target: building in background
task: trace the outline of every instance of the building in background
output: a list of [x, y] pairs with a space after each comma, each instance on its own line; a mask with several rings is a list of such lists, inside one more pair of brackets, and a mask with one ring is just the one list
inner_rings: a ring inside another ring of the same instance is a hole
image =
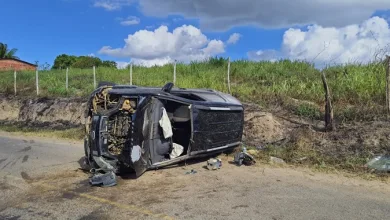
[[37, 65], [24, 61], [16, 59], [10, 58], [3, 58], [5, 59], [0, 59], [0, 71], [14, 70], [19, 71], [27, 70], [34, 71], [37, 69]]

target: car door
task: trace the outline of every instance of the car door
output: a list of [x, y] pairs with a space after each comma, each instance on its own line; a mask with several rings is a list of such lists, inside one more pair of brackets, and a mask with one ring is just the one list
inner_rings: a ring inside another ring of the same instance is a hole
[[162, 105], [161, 101], [156, 98], [152, 97], [148, 97], [143, 100], [138, 109], [136, 113], [135, 126], [134, 144], [130, 152], [131, 153], [130, 157], [133, 164], [133, 167], [136, 173], [137, 177], [141, 175], [151, 166], [152, 162], [156, 155], [156, 150], [161, 144], [160, 137], [161, 139], [161, 133], [159, 125], [159, 121], [161, 117], [162, 111]]

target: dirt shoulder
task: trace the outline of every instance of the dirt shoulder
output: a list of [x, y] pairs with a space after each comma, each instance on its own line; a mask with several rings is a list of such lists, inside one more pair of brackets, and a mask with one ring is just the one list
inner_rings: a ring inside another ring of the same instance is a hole
[[[34, 174], [28, 173], [28, 177], [16, 179], [8, 176], [1, 184], [5, 199], [0, 204], [0, 218], [6, 218], [11, 217], [49, 219], [57, 218], [88, 219], [237, 219], [363, 219], [369, 218], [384, 219], [390, 214], [388, 207], [390, 203], [390, 183], [377, 180], [369, 181], [339, 173], [328, 174], [315, 172], [308, 168], [286, 166], [282, 167], [275, 167], [265, 164], [259, 163], [253, 166], [244, 166], [238, 167], [232, 164], [232, 156], [221, 156], [223, 168], [213, 171], [205, 169], [206, 159], [190, 160], [185, 164], [181, 164], [163, 169], [148, 171], [136, 180], [132, 174], [119, 177], [118, 185], [110, 188], [90, 187], [87, 181], [89, 175], [79, 170], [70, 170], [60, 166], [50, 173], [40, 174]], [[191, 170], [197, 170], [195, 174], [185, 174]], [[25, 184], [24, 190], [19, 189], [21, 182]], [[18, 182], [18, 186], [13, 185], [11, 181]]]

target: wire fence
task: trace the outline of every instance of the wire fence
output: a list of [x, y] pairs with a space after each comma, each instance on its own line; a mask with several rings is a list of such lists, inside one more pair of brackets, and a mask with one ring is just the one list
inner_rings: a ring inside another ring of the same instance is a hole
[[[176, 87], [205, 87], [223, 90], [230, 89], [230, 81], [225, 79], [230, 79], [230, 58], [229, 61], [227, 75], [221, 75], [217, 77], [213, 74], [207, 76], [204, 74], [197, 74], [189, 76], [187, 67], [182, 65], [178, 68], [176, 62], [171, 65], [166, 65], [162, 67], [154, 67], [148, 68], [130, 65], [125, 69], [116, 69], [94, 66], [90, 69], [75, 69], [71, 68], [51, 70], [35, 71], [6, 71], [0, 72], [0, 93], [19, 95], [40, 96], [83, 96], [88, 94], [97, 88], [99, 82], [113, 82], [119, 84], [123, 84], [145, 86], [162, 86], [168, 82], [173, 82]], [[224, 84], [221, 89], [221, 81]]]
[[174, 63], [163, 66], [146, 67], [134, 65], [130, 65], [127, 69], [117, 69], [100, 67], [85, 69], [75, 69], [71, 68], [42, 71], [10, 71], [0, 72], [0, 94], [36, 97], [86, 97], [96, 88], [99, 82], [113, 82], [117, 84], [144, 86], [161, 87], [168, 82], [174, 82], [176, 88], [207, 88], [229, 93], [246, 102], [252, 102], [267, 105], [282, 104], [294, 110], [300, 115], [310, 115], [318, 119], [324, 102], [324, 89], [321, 79], [321, 71], [325, 72], [335, 112], [345, 118], [361, 117], [372, 118], [383, 114], [386, 109], [390, 113], [390, 82], [389, 63], [374, 63], [363, 65], [352, 65], [335, 66], [327, 69], [319, 70], [309, 63], [305, 62], [283, 60], [275, 62], [254, 62], [242, 60], [238, 60], [231, 62], [227, 59], [215, 59], [205, 62], [195, 62], [188, 64]]

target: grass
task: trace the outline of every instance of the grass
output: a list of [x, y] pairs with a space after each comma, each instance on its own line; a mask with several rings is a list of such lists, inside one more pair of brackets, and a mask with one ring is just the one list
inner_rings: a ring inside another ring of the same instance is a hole
[[[313, 65], [306, 62], [283, 60], [276, 62], [263, 61], [257, 62], [239, 60], [231, 63], [231, 74], [232, 94], [243, 101], [252, 102], [268, 106], [283, 104], [299, 115], [315, 118], [322, 118], [324, 95], [320, 72]], [[335, 66], [325, 69], [334, 104], [335, 117], [340, 120], [371, 119], [384, 114], [385, 92], [385, 66], [381, 63], [371, 63], [366, 65], [354, 64]], [[177, 87], [190, 88], [210, 88], [227, 92], [227, 60], [222, 58], [213, 58], [208, 61], [177, 65]], [[65, 70], [39, 71], [40, 96], [59, 97], [86, 97], [94, 89], [92, 69], [69, 69], [69, 91], [65, 87]], [[158, 66], [148, 68], [139, 66], [133, 66], [133, 84], [141, 86], [162, 86], [173, 79], [173, 65]], [[110, 81], [121, 84], [129, 84], [129, 70], [125, 69], [120, 70], [105, 68], [98, 68], [96, 74], [97, 81]], [[35, 72], [18, 72], [17, 79], [18, 96], [35, 96]], [[13, 72], [0, 72], [0, 93], [13, 94]], [[290, 98], [312, 102], [314, 106], [300, 105], [289, 105]]]
[[316, 172], [327, 173], [342, 173], [350, 177], [360, 177], [367, 180], [379, 180], [387, 182], [389, 181], [390, 174], [384, 172], [374, 173], [363, 167], [368, 161], [368, 159], [359, 156], [353, 157], [342, 158], [336, 161], [332, 158], [322, 155], [313, 148], [306, 146], [302, 148], [302, 143], [294, 143], [287, 146], [280, 146], [266, 145], [262, 151], [250, 146], [247, 146], [248, 152], [255, 157], [257, 161], [266, 164], [270, 164], [277, 167], [284, 167], [284, 164], [275, 164], [270, 161], [271, 156], [283, 159], [286, 163], [287, 166], [302, 167], [308, 168]]
[[37, 137], [54, 138], [58, 138], [72, 140], [82, 140], [84, 137], [84, 129], [80, 127], [81, 128], [73, 128], [61, 130], [57, 130], [41, 128], [32, 127], [28, 127], [20, 125], [0, 125], [0, 131], [4, 131], [8, 132], [25, 136], [33, 136]]

